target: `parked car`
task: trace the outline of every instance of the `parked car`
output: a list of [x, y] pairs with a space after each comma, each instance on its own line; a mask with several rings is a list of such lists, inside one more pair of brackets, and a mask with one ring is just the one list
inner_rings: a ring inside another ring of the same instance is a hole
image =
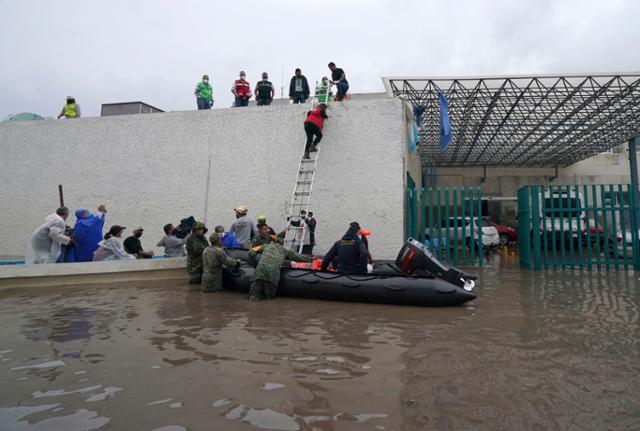
[[540, 227], [542, 238], [546, 236], [547, 246], [551, 245], [555, 240], [557, 246], [561, 242], [567, 243], [571, 242], [576, 243], [581, 235], [585, 233], [587, 228], [586, 215], [583, 195], [581, 193], [558, 191], [545, 190], [539, 197]]
[[506, 226], [497, 223], [493, 221], [488, 217], [482, 217], [483, 224], [490, 225], [496, 228], [499, 236], [499, 245], [505, 245], [509, 243], [515, 243], [517, 240], [517, 234], [516, 230]]
[[[454, 218], [444, 219], [440, 225], [440, 232], [441, 236], [448, 239], [451, 244], [456, 237], [460, 241], [464, 240], [466, 245], [470, 245], [472, 234], [472, 224], [470, 216], [463, 219], [459, 218]], [[480, 219], [474, 217], [473, 230], [473, 237], [475, 241], [479, 241], [479, 229], [482, 228], [482, 246], [486, 248], [494, 247], [500, 245], [500, 239], [496, 228]], [[477, 242], [476, 247], [480, 244]]]
[[[610, 240], [610, 248], [609, 252], [612, 257], [632, 259], [633, 257], [633, 238], [632, 231], [626, 230], [625, 232], [619, 231], [614, 239]], [[640, 246], [640, 229], [638, 232], [638, 242], [637, 246]]]

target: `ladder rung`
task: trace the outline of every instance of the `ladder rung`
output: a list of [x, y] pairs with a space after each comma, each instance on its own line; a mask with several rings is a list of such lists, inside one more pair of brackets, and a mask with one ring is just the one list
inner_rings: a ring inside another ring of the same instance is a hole
[[306, 191], [304, 192], [295, 192], [295, 195], [306, 196], [306, 195], [310, 195], [310, 192]]
[[308, 181], [304, 180], [306, 181], [298, 181], [297, 184], [312, 184], [312, 181]]
[[311, 173], [315, 171], [316, 170], [311, 169], [313, 170], [308, 170], [302, 169], [298, 172], [303, 173]]

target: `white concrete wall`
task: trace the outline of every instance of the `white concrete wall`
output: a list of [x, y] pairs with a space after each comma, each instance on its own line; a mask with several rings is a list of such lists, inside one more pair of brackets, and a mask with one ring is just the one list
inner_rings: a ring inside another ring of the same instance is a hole
[[[202, 220], [205, 216], [206, 191], [208, 187], [207, 223], [211, 230], [217, 224], [230, 225], [234, 218], [233, 208], [241, 204], [248, 205], [252, 217], [264, 212], [275, 229], [282, 230], [305, 137], [302, 123], [309, 106], [286, 105], [275, 106], [136, 115], [70, 120], [0, 124], [0, 181], [2, 185], [0, 192], [0, 255], [22, 255], [31, 232], [58, 206], [57, 185], [63, 183], [66, 204], [72, 211], [105, 202], [109, 210], [107, 225], [122, 224], [131, 229], [139, 224], [144, 227], [143, 245], [150, 250], [163, 235], [162, 225], [192, 214]], [[398, 100], [378, 98], [332, 105], [325, 128], [321, 157], [312, 199], [312, 208], [318, 221], [317, 251], [322, 254], [346, 229], [349, 222], [356, 220], [372, 231], [372, 252], [376, 258], [394, 258], [403, 240], [403, 152], [404, 140], [402, 108]], [[209, 157], [211, 161], [210, 177], [207, 181]], [[71, 216], [67, 224], [73, 224], [75, 218]]]

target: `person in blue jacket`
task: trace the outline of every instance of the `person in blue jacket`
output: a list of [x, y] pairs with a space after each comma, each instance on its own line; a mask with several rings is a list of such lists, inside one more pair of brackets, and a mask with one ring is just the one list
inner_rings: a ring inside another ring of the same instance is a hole
[[222, 247], [226, 249], [238, 249], [242, 248], [240, 244], [233, 234], [229, 232], [225, 232], [223, 226], [220, 225], [215, 227], [214, 232], [222, 237]]
[[100, 205], [97, 209], [97, 214], [93, 215], [87, 209], [78, 209], [75, 213], [77, 220], [73, 230], [75, 242], [75, 258], [77, 262], [89, 262], [93, 261], [93, 254], [98, 248], [98, 244], [103, 238], [103, 230], [105, 219], [106, 210], [105, 205]]

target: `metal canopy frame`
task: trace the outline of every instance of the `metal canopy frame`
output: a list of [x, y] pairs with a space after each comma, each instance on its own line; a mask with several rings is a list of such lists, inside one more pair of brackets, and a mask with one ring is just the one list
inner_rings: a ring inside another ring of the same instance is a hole
[[[388, 94], [402, 99], [414, 106], [414, 112], [421, 111], [419, 129], [420, 140], [419, 149], [423, 163], [427, 166], [508, 166], [531, 167], [567, 166], [613, 148], [640, 134], [640, 73], [598, 75], [486, 77], [435, 78], [385, 77], [383, 81]], [[449, 114], [453, 138], [445, 152], [440, 149], [440, 123], [438, 91], [442, 91], [449, 102]]]

